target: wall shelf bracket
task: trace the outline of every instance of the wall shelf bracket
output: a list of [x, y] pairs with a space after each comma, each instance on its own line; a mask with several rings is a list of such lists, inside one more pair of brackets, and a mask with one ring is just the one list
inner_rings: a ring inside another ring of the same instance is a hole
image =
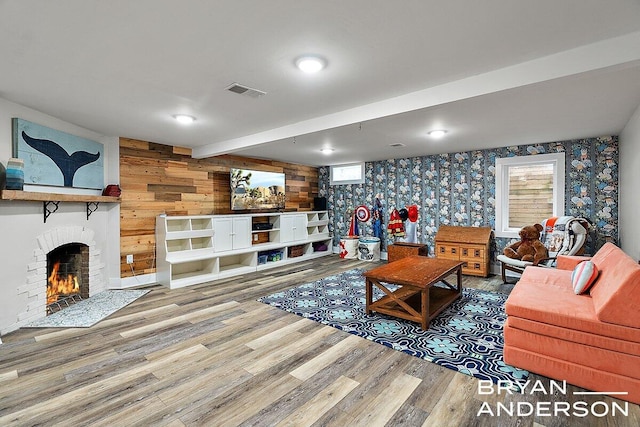
[[44, 223], [46, 223], [47, 219], [50, 215], [58, 210], [59, 205], [60, 201], [43, 201], [43, 205]]
[[87, 211], [86, 209], [87, 215], [87, 220], [89, 220], [90, 215], [97, 210], [99, 206], [99, 202], [86, 202]]

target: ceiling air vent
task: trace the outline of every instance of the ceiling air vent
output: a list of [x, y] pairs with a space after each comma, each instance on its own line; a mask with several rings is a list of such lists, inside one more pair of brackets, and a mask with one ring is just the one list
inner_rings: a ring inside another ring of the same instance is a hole
[[228, 91], [247, 96], [251, 97], [256, 98], [260, 97], [266, 94], [266, 92], [235, 83], [226, 88]]
[[399, 148], [399, 147], [403, 147], [406, 145], [402, 143], [392, 143], [394, 144], [390, 144], [390, 147]]

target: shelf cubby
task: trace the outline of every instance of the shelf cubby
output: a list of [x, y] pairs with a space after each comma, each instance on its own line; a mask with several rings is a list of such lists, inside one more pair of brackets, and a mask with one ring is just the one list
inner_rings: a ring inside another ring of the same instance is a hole
[[196, 238], [191, 238], [191, 248], [195, 250], [195, 249], [199, 249], [212, 248], [213, 246], [211, 237], [198, 237]]
[[171, 253], [174, 252], [179, 252], [191, 250], [190, 239], [175, 239], [173, 240], [167, 240], [166, 243], [167, 252]]
[[211, 218], [195, 218], [191, 219], [191, 229], [194, 230], [207, 230], [212, 229], [212, 222]]
[[189, 231], [191, 228], [189, 219], [167, 219], [166, 226], [168, 232], [172, 232]]
[[171, 288], [177, 288], [186, 286], [217, 278], [218, 270], [217, 259], [212, 258], [171, 264], [170, 274]]

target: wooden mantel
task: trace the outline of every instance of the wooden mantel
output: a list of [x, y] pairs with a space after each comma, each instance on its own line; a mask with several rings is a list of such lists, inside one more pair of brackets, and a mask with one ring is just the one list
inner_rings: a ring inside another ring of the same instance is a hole
[[33, 201], [46, 202], [80, 202], [84, 203], [89, 202], [99, 202], [120, 203], [120, 197], [96, 195], [68, 194], [35, 192], [31, 192], [16, 190], [5, 190], [0, 191], [0, 200], [7, 200]]
[[98, 205], [102, 202], [109, 203], [120, 203], [120, 197], [96, 195], [70, 194], [53, 193], [33, 192], [29, 192], [17, 190], [0, 190], [0, 200], [31, 201], [43, 202], [43, 208], [44, 222], [46, 223], [47, 218], [53, 213], [57, 211], [60, 202], [73, 202], [86, 203], [87, 221], [90, 215], [98, 209]]

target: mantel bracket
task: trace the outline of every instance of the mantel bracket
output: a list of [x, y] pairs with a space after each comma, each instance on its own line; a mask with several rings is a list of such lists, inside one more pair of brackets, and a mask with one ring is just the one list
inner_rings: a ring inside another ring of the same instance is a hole
[[47, 219], [50, 215], [58, 210], [59, 205], [60, 201], [45, 201], [44, 200], [43, 205], [44, 223], [46, 223]]
[[99, 202], [88, 202], [86, 203], [87, 209], [87, 220], [89, 220], [90, 215], [97, 210], [99, 206]]
[[[49, 216], [58, 210], [60, 201], [43, 201], [43, 206], [44, 222], [45, 224]], [[91, 214], [98, 210], [99, 206], [99, 202], [95, 202], [86, 202], [86, 208], [87, 220], [90, 218]]]

